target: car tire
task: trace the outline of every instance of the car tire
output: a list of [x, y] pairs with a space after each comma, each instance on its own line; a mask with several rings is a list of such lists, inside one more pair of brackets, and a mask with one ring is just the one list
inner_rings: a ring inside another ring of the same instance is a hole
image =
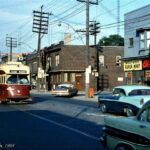
[[105, 104], [101, 104], [100, 107], [100, 109], [102, 113], [106, 113], [107, 112], [107, 108]]
[[126, 115], [127, 117], [134, 116], [134, 113], [132, 109], [128, 108], [127, 107]]
[[121, 145], [116, 148], [114, 149], [117, 150], [133, 150], [133, 148], [129, 146], [123, 146], [125, 145], [121, 146]]

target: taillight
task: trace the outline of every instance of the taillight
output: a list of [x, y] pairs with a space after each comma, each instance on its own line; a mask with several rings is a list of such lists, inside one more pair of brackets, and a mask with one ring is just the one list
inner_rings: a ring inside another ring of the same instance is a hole
[[144, 103], [144, 99], [141, 99], [140, 104], [141, 105], [145, 104]]

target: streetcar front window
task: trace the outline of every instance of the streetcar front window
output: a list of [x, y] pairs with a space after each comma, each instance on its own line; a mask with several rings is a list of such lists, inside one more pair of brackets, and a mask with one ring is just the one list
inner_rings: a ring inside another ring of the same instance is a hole
[[18, 80], [20, 81], [17, 83], [22, 84], [29, 84], [29, 80], [28, 80], [27, 76], [24, 75], [20, 75]]
[[10, 84], [17, 84], [18, 83], [17, 80], [17, 75], [12, 75], [7, 79], [7, 83]]
[[7, 84], [29, 84], [29, 79], [28, 81], [27, 75], [11, 75], [7, 80]]

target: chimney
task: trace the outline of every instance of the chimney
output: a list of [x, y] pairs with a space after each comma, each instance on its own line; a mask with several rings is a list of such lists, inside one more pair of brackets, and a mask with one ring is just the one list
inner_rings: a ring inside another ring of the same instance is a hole
[[64, 45], [71, 45], [71, 33], [65, 33], [65, 38]]

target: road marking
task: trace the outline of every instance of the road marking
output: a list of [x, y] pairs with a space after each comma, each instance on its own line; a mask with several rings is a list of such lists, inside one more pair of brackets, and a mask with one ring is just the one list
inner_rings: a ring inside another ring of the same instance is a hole
[[99, 116], [97, 117], [101, 116], [101, 114], [91, 113], [86, 113], [86, 115], [87, 115], [91, 116], [89, 115], [94, 116]]
[[53, 124], [58, 126], [69, 130], [74, 132], [85, 136], [94, 140], [99, 141], [99, 138], [95, 136], [91, 135], [87, 133], [74, 128], [72, 128], [68, 126], [57, 122], [43, 117], [33, 114], [29, 112], [23, 111], [23, 112], [28, 114], [36, 118], [40, 119], [44, 121], [46, 121]]

